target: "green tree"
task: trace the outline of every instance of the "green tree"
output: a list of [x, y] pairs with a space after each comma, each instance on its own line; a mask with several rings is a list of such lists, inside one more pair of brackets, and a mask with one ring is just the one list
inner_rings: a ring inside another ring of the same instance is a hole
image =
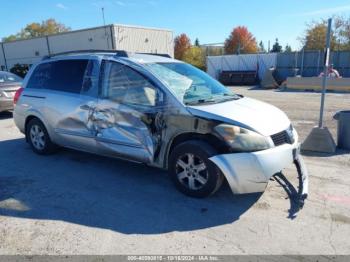
[[[322, 22], [313, 22], [312, 24], [308, 24], [306, 30], [305, 35], [301, 40], [305, 50], [323, 50], [325, 47], [326, 38], [327, 30], [327, 22], [323, 20]], [[335, 38], [334, 34], [332, 32], [331, 39], [331, 49], [334, 49], [336, 39]]]
[[7, 42], [14, 41], [18, 39], [17, 36], [18, 35], [10, 35], [7, 37], [2, 38], [3, 43], [4, 42]]
[[29, 65], [27, 64], [15, 64], [10, 70], [10, 72], [15, 74], [23, 78], [24, 78], [27, 73], [29, 70]]
[[266, 50], [262, 41], [261, 42], [260, 40], [258, 49], [260, 53], [266, 53]]
[[334, 50], [339, 51], [337, 50], [348, 51], [350, 50], [350, 16], [349, 18], [345, 18], [340, 16], [335, 16], [334, 18], [333, 29], [335, 37], [335, 43]]
[[282, 46], [279, 44], [278, 39], [277, 37], [275, 41], [275, 42], [271, 50], [272, 53], [277, 53], [282, 52]]
[[198, 38], [196, 38], [195, 41], [194, 45], [198, 47], [200, 46], [200, 43]]
[[222, 46], [207, 46], [204, 48], [207, 55], [210, 56], [217, 56], [224, 55], [225, 53], [224, 47]]
[[58, 33], [70, 31], [71, 29], [63, 24], [58, 22], [54, 19], [50, 18], [40, 23], [32, 23], [28, 24], [18, 33], [14, 35], [11, 35], [2, 39], [2, 41], [7, 42], [16, 40], [21, 39], [25, 39], [35, 37], [43, 36]]
[[193, 46], [186, 50], [185, 54], [184, 52], [183, 61], [192, 65], [196, 67], [205, 71], [205, 53], [202, 48], [195, 46]]
[[[299, 38], [299, 39], [305, 50], [324, 50], [326, 41], [327, 27], [327, 20], [323, 19], [319, 21], [314, 21], [306, 25], [306, 29], [304, 35]], [[333, 19], [331, 35], [331, 50], [338, 51], [350, 51], [350, 17], [346, 18], [339, 16], [334, 16]]]
[[285, 52], [292, 52], [292, 49], [290, 45], [288, 43], [285, 47], [284, 53]]

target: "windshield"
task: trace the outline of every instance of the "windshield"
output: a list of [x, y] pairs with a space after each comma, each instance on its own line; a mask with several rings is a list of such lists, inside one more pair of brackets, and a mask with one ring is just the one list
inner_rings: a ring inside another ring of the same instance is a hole
[[0, 72], [0, 83], [18, 82], [22, 82], [22, 78], [21, 78], [14, 74], [5, 72]]
[[240, 97], [204, 72], [188, 64], [182, 63], [152, 63], [145, 65], [170, 88], [179, 100], [188, 105], [210, 103], [217, 103], [240, 98]]

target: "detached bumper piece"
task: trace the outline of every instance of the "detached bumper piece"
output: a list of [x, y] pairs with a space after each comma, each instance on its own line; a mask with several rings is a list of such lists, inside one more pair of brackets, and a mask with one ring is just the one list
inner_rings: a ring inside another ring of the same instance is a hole
[[308, 194], [308, 174], [302, 157], [299, 152], [299, 144], [297, 143], [292, 144], [285, 144], [277, 147], [261, 151], [248, 153], [241, 153], [217, 155], [210, 158], [222, 172], [227, 180], [233, 193], [238, 194], [262, 192], [264, 191], [271, 177], [279, 173], [284, 169], [294, 163], [298, 172], [299, 186], [298, 195], [300, 196], [298, 201], [301, 208], [303, 206]]
[[304, 163], [304, 161], [300, 155], [301, 154], [298, 154], [294, 161], [298, 174], [299, 183], [298, 194], [298, 200], [299, 208], [303, 208], [303, 207], [308, 196], [308, 173]]

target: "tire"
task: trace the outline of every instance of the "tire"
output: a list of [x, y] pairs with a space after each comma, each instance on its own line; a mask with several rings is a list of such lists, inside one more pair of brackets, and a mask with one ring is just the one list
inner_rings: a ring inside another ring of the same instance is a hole
[[224, 178], [221, 172], [213, 162], [208, 159], [217, 154], [216, 150], [208, 144], [201, 141], [192, 140], [180, 144], [173, 149], [169, 158], [169, 164], [168, 164], [170, 176], [176, 187], [179, 191], [191, 197], [202, 198], [209, 196], [216, 192], [222, 184]]
[[35, 118], [28, 123], [26, 130], [26, 137], [31, 147], [34, 152], [40, 155], [47, 155], [51, 154], [56, 151], [57, 147], [56, 146], [51, 140], [47, 131], [44, 125], [39, 119]]

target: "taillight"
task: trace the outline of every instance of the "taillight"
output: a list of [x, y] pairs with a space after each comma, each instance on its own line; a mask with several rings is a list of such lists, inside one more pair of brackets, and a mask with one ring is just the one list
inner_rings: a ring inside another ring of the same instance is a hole
[[24, 89], [22, 87], [18, 89], [17, 90], [15, 93], [13, 100], [14, 105], [17, 103]]

